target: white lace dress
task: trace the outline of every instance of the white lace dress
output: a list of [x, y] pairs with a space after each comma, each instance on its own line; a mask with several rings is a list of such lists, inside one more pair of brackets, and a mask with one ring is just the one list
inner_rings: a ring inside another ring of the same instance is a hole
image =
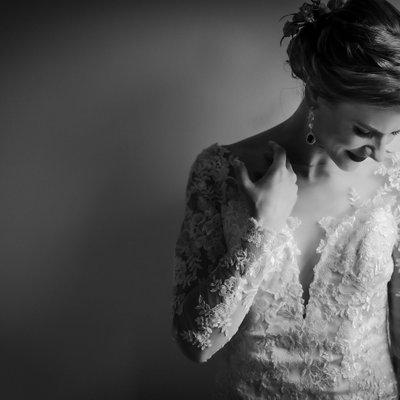
[[[397, 261], [400, 187], [400, 157], [394, 153], [374, 171], [384, 177], [384, 183], [373, 198], [361, 201], [353, 191], [347, 215], [339, 220], [325, 216], [320, 222], [326, 233], [317, 249], [320, 259], [315, 267], [308, 304], [304, 304], [296, 259], [299, 252], [292, 234], [301, 221], [290, 216], [285, 228], [278, 234], [262, 230], [254, 219], [250, 218], [244, 200], [240, 197], [231, 162], [237, 158], [225, 147], [214, 144], [201, 152], [192, 166], [187, 186], [185, 215], [176, 246], [174, 270], [174, 314], [181, 315], [187, 294], [195, 287], [201, 287], [196, 310], [196, 325], [193, 329], [174, 332], [193, 346], [203, 349], [213, 345], [210, 339], [212, 329], [219, 329], [225, 333], [232, 322], [231, 317], [239, 302], [249, 310], [242, 324], [222, 350], [226, 363], [219, 374], [216, 397], [223, 399], [338, 399], [342, 400], [399, 399], [400, 372], [394, 373], [400, 359], [400, 257]], [[261, 272], [262, 280], [251, 279]]]

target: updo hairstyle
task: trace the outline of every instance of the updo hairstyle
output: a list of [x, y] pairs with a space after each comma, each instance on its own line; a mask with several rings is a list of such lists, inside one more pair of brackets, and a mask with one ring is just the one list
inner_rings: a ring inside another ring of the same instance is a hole
[[348, 0], [342, 7], [322, 15], [313, 22], [306, 23], [296, 35], [292, 37], [287, 49], [288, 60], [293, 76], [303, 81], [306, 99], [310, 101], [311, 96], [318, 96], [332, 103], [344, 102], [359, 102], [382, 107], [400, 106], [400, 12], [386, 0]]

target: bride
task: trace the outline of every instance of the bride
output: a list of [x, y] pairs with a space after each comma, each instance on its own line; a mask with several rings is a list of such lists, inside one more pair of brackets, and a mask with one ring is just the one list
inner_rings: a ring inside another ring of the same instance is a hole
[[400, 132], [400, 12], [386, 0], [332, 0], [325, 4], [315, 0], [311, 4], [305, 3], [284, 27], [284, 37], [291, 36], [287, 54], [293, 75], [304, 82], [304, 97], [295, 113], [285, 121], [269, 130], [230, 145], [213, 144], [201, 152], [192, 166], [187, 186], [185, 215], [175, 250], [174, 335], [185, 355], [197, 362], [205, 362], [217, 352], [221, 352], [227, 364], [219, 372], [216, 398], [229, 399], [398, 399], [400, 384], [400, 155], [387, 151], [387, 146]]

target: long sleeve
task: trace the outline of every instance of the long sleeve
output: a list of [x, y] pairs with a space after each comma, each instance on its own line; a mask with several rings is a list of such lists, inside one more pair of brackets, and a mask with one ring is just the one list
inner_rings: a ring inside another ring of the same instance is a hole
[[394, 271], [388, 286], [389, 304], [389, 325], [391, 348], [391, 352], [397, 380], [400, 389], [400, 248], [396, 247], [393, 253], [394, 267]]
[[272, 254], [275, 232], [264, 229], [254, 218], [248, 217], [241, 229], [240, 239], [233, 244], [227, 245], [225, 238], [221, 212], [224, 198], [229, 190], [227, 176], [232, 171], [230, 165], [217, 154], [213, 154], [206, 150], [198, 156], [191, 169], [186, 191], [186, 206], [184, 218], [176, 245], [174, 265], [174, 305], [173, 309], [174, 327], [174, 336], [182, 346], [188, 349], [187, 354], [193, 351], [199, 353], [210, 350], [203, 360], [207, 359], [226, 343], [236, 332], [249, 309], [262, 279], [265, 265], [274, 258]]

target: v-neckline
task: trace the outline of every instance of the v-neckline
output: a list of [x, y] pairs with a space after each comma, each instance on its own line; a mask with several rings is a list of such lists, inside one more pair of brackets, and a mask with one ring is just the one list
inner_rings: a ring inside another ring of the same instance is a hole
[[282, 233], [286, 235], [289, 239], [289, 245], [292, 252], [293, 262], [292, 266], [295, 271], [295, 282], [300, 291], [300, 296], [298, 296], [298, 300], [301, 306], [302, 312], [302, 318], [304, 322], [309, 314], [309, 309], [312, 297], [312, 293], [315, 289], [316, 282], [323, 264], [326, 259], [326, 254], [330, 247], [334, 245], [337, 242], [332, 242], [331, 237], [340, 236], [334, 234], [347, 225], [352, 225], [356, 219], [356, 215], [360, 209], [358, 208], [350, 208], [348, 212], [344, 215], [336, 218], [330, 216], [322, 217], [317, 223], [323, 229], [323, 234], [314, 252], [320, 254], [320, 256], [312, 268], [312, 278], [308, 287], [308, 297], [307, 302], [304, 297], [305, 289], [300, 280], [300, 268], [297, 256], [301, 251], [293, 233], [301, 225], [302, 221], [299, 217], [293, 216], [289, 216]]
[[[290, 247], [293, 253], [293, 267], [296, 272], [296, 284], [300, 291], [300, 296], [298, 296], [302, 311], [302, 319], [304, 323], [309, 315], [309, 310], [312, 297], [312, 293], [315, 289], [317, 279], [326, 257], [325, 257], [330, 248], [335, 245], [339, 236], [338, 231], [342, 230], [341, 234], [345, 233], [345, 229], [353, 225], [357, 219], [359, 213], [372, 204], [386, 187], [388, 180], [388, 176], [386, 176], [373, 192], [371, 196], [364, 200], [359, 200], [358, 204], [356, 205], [349, 202], [349, 207], [347, 211], [336, 217], [328, 215], [320, 218], [316, 223], [322, 228], [323, 233], [314, 252], [320, 254], [319, 258], [312, 268], [312, 278], [308, 287], [308, 297], [307, 302], [304, 296], [305, 291], [303, 285], [300, 280], [300, 266], [296, 255], [302, 252], [294, 235], [295, 230], [303, 223], [302, 219], [296, 216], [290, 215], [281, 233], [289, 238]], [[379, 166], [372, 172], [375, 173], [379, 170]], [[336, 238], [335, 242], [330, 238]]]

